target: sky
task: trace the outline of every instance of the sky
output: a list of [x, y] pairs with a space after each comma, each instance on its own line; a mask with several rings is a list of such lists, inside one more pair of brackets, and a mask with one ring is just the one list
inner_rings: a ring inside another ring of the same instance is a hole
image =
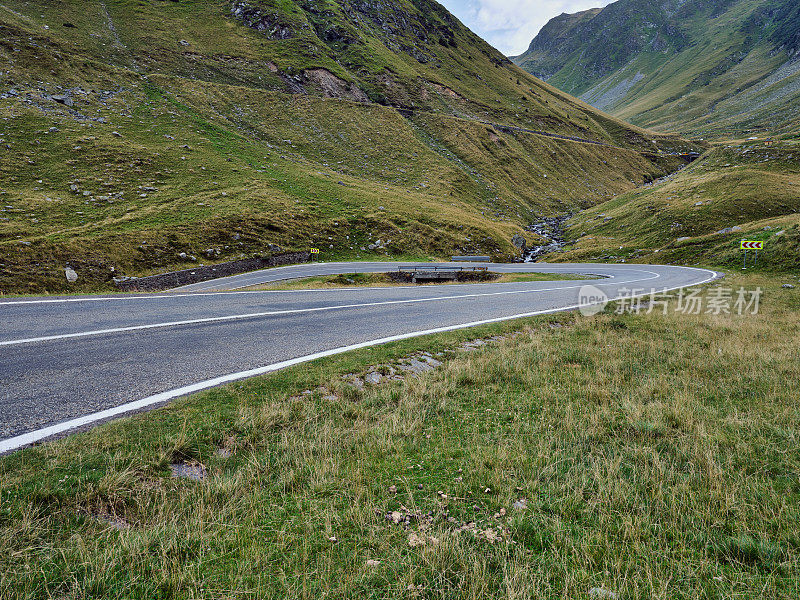
[[540, 29], [552, 18], [564, 12], [572, 13], [609, 4], [612, 0], [438, 0], [467, 26], [502, 52], [510, 56], [518, 55], [525, 51]]

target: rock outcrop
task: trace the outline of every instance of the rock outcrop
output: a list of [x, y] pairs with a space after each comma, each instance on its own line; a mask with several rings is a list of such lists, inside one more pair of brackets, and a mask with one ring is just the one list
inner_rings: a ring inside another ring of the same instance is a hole
[[368, 96], [359, 88], [353, 82], [349, 83], [336, 76], [326, 69], [318, 68], [304, 71], [304, 79], [320, 88], [325, 97], [351, 100], [361, 102], [369, 102]]

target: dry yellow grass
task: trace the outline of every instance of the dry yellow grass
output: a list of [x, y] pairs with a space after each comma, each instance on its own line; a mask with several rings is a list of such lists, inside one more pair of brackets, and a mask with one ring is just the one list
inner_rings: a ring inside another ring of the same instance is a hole
[[[785, 278], [731, 276], [722, 286], [764, 287], [763, 310], [759, 316], [605, 315], [589, 318], [566, 315], [484, 328], [359, 352], [201, 394], [166, 408], [0, 460], [0, 596], [7, 598], [59, 597], [68, 598], [590, 598], [591, 589], [613, 592], [619, 598], [796, 598], [800, 592], [800, 417], [795, 386], [800, 376], [800, 300], [796, 290], [782, 289]], [[342, 378], [375, 365], [385, 373], [403, 357], [427, 350], [445, 363], [424, 375], [358, 389]], [[205, 467], [203, 482], [169, 478], [169, 463], [190, 460]], [[470, 351], [459, 349], [464, 339], [507, 335]]]

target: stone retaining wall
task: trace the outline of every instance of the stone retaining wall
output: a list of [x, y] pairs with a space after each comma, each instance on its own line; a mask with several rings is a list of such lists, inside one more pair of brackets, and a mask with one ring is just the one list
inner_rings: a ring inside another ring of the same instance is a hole
[[138, 278], [134, 278], [114, 282], [121, 291], [130, 292], [155, 292], [214, 279], [272, 267], [309, 262], [311, 258], [310, 252], [297, 252], [276, 255], [268, 257], [251, 258], [213, 265], [200, 266], [190, 269]]

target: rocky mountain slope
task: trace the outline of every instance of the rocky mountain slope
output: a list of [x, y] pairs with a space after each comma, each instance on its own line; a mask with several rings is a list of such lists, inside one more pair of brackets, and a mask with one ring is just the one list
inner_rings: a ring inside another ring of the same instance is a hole
[[767, 135], [800, 132], [800, 5], [794, 0], [657, 0], [646, 4], [635, 0], [618, 0], [605, 8], [572, 15], [562, 15], [549, 23], [531, 44], [527, 52], [513, 59], [520, 66], [570, 94], [575, 94], [592, 105], [641, 126], [713, 137]]
[[[437, 3], [427, 0], [345, 0], [321, 2], [302, 0], [71, 0], [65, 1], [1, 0], [0, 5], [0, 279], [0, 292], [98, 289], [120, 274], [139, 275], [263, 253], [320, 247], [323, 259], [377, 256], [442, 257], [471, 251], [509, 257], [518, 252], [510, 240], [517, 234], [536, 238], [524, 228], [539, 217], [589, 207], [681, 167], [680, 152], [693, 147], [677, 137], [653, 134], [616, 120], [533, 78], [473, 34]], [[79, 275], [76, 283], [65, 281], [66, 265]]]

